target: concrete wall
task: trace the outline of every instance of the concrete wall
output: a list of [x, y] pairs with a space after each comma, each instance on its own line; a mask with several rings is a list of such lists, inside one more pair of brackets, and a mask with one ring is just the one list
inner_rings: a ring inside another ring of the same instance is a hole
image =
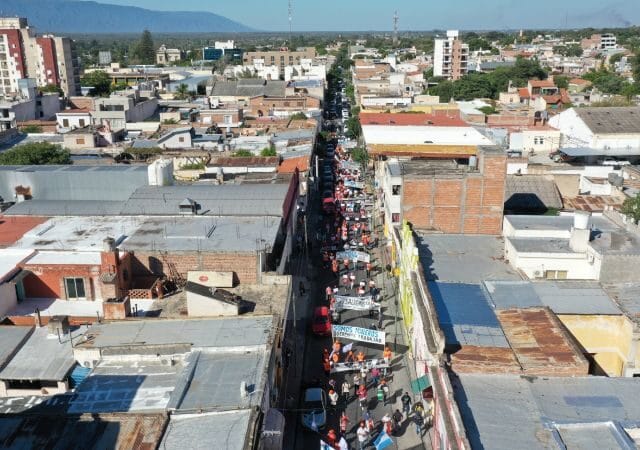
[[204, 317], [227, 316], [233, 316], [238, 315], [238, 306], [229, 304], [190, 292], [187, 292], [187, 308], [189, 317]]
[[[631, 361], [635, 366], [636, 360], [629, 361], [629, 357], [637, 357], [631, 353], [633, 337], [633, 325], [627, 317], [622, 315], [567, 315], [563, 314], [558, 317], [584, 349], [588, 353], [592, 354], [594, 359], [607, 376], [624, 376], [624, 368]], [[597, 372], [596, 375], [604, 375]]]
[[640, 255], [604, 255], [602, 261], [602, 265], [600, 273], [600, 281], [603, 283], [613, 283], [638, 282], [638, 267], [640, 267]]
[[[171, 252], [167, 260], [175, 265], [176, 269], [185, 279], [188, 271], [232, 271], [237, 282], [242, 283], [258, 283], [257, 269], [258, 265], [258, 258], [256, 252], [246, 253], [197, 252]], [[157, 275], [170, 275], [169, 269], [160, 252], [151, 252], [135, 251], [132, 262], [132, 270], [134, 275], [147, 275], [151, 273]]]
[[3, 317], [17, 305], [17, 299], [15, 287], [15, 284], [11, 282], [6, 282], [1, 284], [0, 285], [0, 317]]

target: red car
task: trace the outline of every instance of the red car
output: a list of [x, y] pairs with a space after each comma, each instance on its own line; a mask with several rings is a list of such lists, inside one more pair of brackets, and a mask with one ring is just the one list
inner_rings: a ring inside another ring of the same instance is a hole
[[331, 324], [329, 314], [329, 310], [327, 306], [315, 307], [312, 324], [312, 330], [315, 334], [323, 336], [330, 335], [331, 333]]

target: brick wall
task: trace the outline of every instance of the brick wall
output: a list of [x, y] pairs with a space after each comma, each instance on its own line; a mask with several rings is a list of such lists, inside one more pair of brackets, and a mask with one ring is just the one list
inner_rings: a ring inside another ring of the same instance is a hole
[[165, 260], [160, 252], [135, 252], [132, 259], [132, 269], [134, 277], [152, 274], [159, 275], [170, 275], [167, 262], [174, 264], [177, 271], [186, 279], [187, 271], [221, 271], [234, 273], [234, 283], [254, 283], [258, 282], [257, 271], [257, 256], [255, 252], [240, 253], [186, 252], [173, 252], [168, 255]]
[[403, 217], [417, 229], [433, 230], [445, 233], [485, 234], [496, 235], [501, 233], [506, 172], [506, 157], [501, 153], [482, 154], [479, 160], [480, 171], [462, 175], [458, 178], [446, 178], [430, 177], [405, 179], [403, 183]]

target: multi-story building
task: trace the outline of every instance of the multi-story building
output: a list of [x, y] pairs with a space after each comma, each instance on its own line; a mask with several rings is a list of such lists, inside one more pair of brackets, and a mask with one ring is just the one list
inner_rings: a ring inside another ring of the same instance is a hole
[[304, 47], [293, 50], [283, 47], [278, 50], [272, 51], [264, 51], [246, 52], [243, 56], [243, 65], [248, 66], [254, 66], [254, 60], [262, 60], [262, 64], [266, 66], [278, 66], [280, 69], [280, 73], [284, 73], [285, 66], [290, 65], [300, 65], [302, 59], [311, 59], [316, 57], [316, 49], [313, 47]]
[[73, 42], [68, 38], [58, 37], [51, 35], [36, 36], [34, 29], [29, 26], [26, 18], [0, 18], [0, 93], [10, 94], [19, 92], [18, 80], [26, 78], [34, 78], [39, 86], [54, 85], [60, 87], [66, 95], [78, 95], [80, 90], [79, 70]]
[[169, 64], [177, 62], [182, 60], [184, 54], [182, 50], [173, 48], [168, 48], [162, 44], [156, 52], [156, 60], [157, 64]]
[[458, 30], [448, 30], [445, 38], [435, 39], [434, 50], [434, 76], [444, 77], [450, 80], [457, 80], [467, 73], [467, 67], [469, 56], [469, 47], [460, 40]]

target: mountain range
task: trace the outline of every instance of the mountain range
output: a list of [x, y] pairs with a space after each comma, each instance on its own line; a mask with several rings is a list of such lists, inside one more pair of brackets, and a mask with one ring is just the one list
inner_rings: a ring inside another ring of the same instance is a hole
[[243, 32], [252, 31], [249, 27], [211, 12], [157, 11], [136, 7], [107, 4], [90, 1], [58, 0], [0, 0], [0, 16], [10, 17], [15, 16], [26, 17], [30, 25], [35, 26], [38, 32], [77, 33], [138, 33], [145, 29], [155, 32]]

